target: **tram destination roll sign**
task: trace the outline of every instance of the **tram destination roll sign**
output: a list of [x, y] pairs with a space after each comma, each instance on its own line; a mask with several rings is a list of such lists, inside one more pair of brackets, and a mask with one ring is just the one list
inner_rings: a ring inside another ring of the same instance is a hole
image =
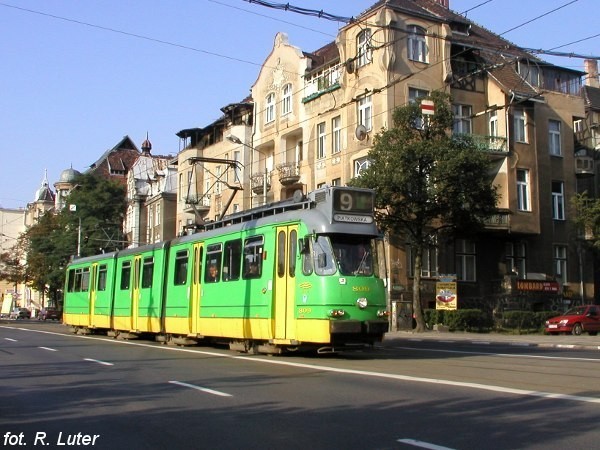
[[373, 223], [374, 199], [374, 192], [367, 190], [360, 190], [354, 189], [350, 190], [342, 189], [335, 189], [333, 192], [333, 219], [338, 222], [361, 223]]

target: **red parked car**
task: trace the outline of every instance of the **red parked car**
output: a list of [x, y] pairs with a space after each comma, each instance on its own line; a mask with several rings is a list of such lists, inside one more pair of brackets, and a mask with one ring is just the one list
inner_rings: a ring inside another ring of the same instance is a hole
[[569, 333], [575, 335], [581, 335], [584, 331], [591, 335], [597, 335], [600, 330], [600, 306], [596, 305], [584, 305], [572, 308], [563, 314], [559, 316], [548, 319], [545, 324], [545, 332], [555, 335], [561, 333]]

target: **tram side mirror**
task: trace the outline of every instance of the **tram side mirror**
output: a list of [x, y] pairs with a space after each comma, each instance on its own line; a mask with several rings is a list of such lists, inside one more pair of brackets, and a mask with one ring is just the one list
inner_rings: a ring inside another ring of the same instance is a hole
[[298, 240], [298, 244], [299, 252], [302, 254], [310, 254], [309, 238], [301, 238]]

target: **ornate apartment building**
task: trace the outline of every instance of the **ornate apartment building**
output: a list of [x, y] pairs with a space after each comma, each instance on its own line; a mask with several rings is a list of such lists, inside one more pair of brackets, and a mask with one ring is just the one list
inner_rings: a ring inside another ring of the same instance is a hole
[[[279, 32], [253, 86], [249, 100], [223, 108], [224, 117], [206, 127], [179, 131], [183, 146], [174, 164], [178, 167], [177, 233], [221, 216], [232, 197], [227, 213], [293, 197], [295, 191], [309, 192], [323, 185], [344, 185], [370, 163], [368, 156], [375, 134], [391, 125], [393, 110], [439, 90], [451, 94], [455, 119], [453, 133], [470, 133], [493, 165], [490, 181], [499, 188], [498, 214], [490, 220], [484, 232], [438, 243], [426, 252], [422, 286], [424, 306], [435, 305], [435, 283], [442, 274], [451, 274], [457, 278], [460, 308], [481, 307], [495, 310], [511, 308], [560, 309], [568, 304], [594, 301], [597, 290], [594, 262], [573, 222], [570, 201], [595, 172], [592, 150], [582, 144], [583, 136], [597, 136], [596, 123], [588, 115], [598, 113], [597, 85], [582, 92], [583, 72], [551, 65], [452, 11], [445, 0], [390, 0], [378, 2], [339, 31], [336, 40], [310, 53], [291, 45], [286, 35]], [[413, 270], [410, 242], [404, 236], [389, 236], [389, 288], [392, 301], [410, 304]]]

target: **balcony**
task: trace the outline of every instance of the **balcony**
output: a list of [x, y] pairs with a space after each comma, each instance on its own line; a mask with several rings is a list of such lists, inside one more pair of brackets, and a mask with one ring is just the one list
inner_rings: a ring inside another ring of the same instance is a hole
[[284, 186], [288, 186], [297, 183], [300, 179], [300, 169], [298, 163], [294, 162], [295, 163], [284, 163], [277, 166], [277, 169], [279, 173], [279, 179], [280, 183]]
[[477, 149], [483, 152], [490, 153], [490, 154], [499, 155], [503, 157], [507, 156], [509, 151], [507, 143], [507, 138], [499, 136], [493, 136], [470, 134], [454, 134], [453, 137], [459, 138], [462, 136], [468, 136], [474, 143]]
[[193, 195], [189, 195], [184, 199], [185, 201], [184, 212], [189, 213], [198, 213], [203, 216], [207, 214], [210, 210], [211, 203], [210, 202], [210, 195], [203, 195], [199, 196]]
[[251, 182], [251, 188], [254, 193], [258, 195], [265, 195], [264, 191], [266, 186], [267, 193], [270, 189], [271, 185], [268, 173], [262, 172], [264, 173], [256, 173], [250, 176]]
[[594, 176], [594, 161], [592, 157], [587, 155], [582, 152], [577, 152], [575, 156], [575, 173], [578, 178], [584, 178]]
[[501, 211], [493, 215], [486, 219], [484, 223], [487, 230], [509, 230], [510, 224], [510, 213], [507, 211]]

